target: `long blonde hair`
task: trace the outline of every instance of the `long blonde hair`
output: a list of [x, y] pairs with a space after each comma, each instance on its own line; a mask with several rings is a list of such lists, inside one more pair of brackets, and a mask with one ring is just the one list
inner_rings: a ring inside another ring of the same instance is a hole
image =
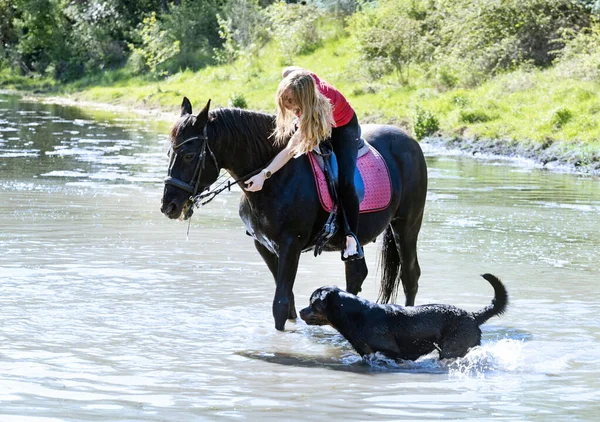
[[280, 82], [276, 94], [277, 111], [276, 120], [276, 127], [274, 131], [276, 142], [281, 144], [286, 142], [293, 133], [295, 128], [294, 121], [296, 116], [293, 112], [287, 109], [284, 104], [284, 92], [289, 89], [300, 112], [298, 132], [299, 130], [300, 142], [294, 152], [298, 154], [309, 152], [322, 141], [330, 137], [332, 128], [335, 124], [333, 117], [333, 109], [329, 99], [319, 92], [313, 78], [309, 72], [303, 69], [292, 72]]

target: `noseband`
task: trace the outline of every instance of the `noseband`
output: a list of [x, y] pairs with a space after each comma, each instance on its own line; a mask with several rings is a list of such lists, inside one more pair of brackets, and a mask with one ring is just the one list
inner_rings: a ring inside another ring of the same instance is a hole
[[[170, 162], [168, 171], [168, 175], [164, 180], [165, 185], [171, 185], [183, 190], [191, 194], [191, 198], [193, 198], [197, 195], [200, 183], [202, 172], [205, 168], [206, 152], [208, 151], [213, 161], [217, 172], [220, 170], [215, 156], [208, 143], [207, 129], [205, 125], [202, 135], [195, 136], [191, 137], [172, 147], [170, 151]], [[192, 178], [189, 183], [176, 178], [171, 175], [173, 167], [175, 163], [177, 154], [177, 150], [187, 143], [200, 138], [202, 142], [198, 159]]]

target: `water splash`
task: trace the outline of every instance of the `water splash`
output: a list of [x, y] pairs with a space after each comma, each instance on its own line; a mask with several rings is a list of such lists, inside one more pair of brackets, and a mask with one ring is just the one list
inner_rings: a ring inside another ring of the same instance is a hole
[[446, 361], [447, 368], [450, 375], [457, 378], [470, 377], [484, 378], [486, 374], [497, 372], [516, 372], [524, 370], [526, 366], [525, 361], [524, 344], [521, 340], [507, 339], [503, 339], [495, 343], [491, 343], [476, 347], [470, 350], [465, 357]]

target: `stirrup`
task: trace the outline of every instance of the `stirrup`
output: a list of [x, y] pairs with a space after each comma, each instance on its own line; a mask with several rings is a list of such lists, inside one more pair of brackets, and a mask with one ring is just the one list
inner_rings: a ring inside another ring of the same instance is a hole
[[359, 260], [364, 258], [364, 251], [357, 237], [354, 233], [350, 232], [344, 237], [344, 240], [347, 236], [351, 236], [355, 239], [357, 246], [357, 252], [354, 254], [347, 256], [349, 257], [344, 257], [344, 255], [345, 245], [341, 252], [341, 257], [342, 261], [348, 261]]

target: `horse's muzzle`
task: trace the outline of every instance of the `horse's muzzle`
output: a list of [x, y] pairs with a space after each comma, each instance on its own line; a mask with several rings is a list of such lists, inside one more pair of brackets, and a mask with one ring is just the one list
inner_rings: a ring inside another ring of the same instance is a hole
[[177, 219], [180, 215], [182, 210], [178, 207], [175, 201], [170, 201], [166, 207], [164, 201], [161, 207], [161, 212], [166, 216], [171, 219]]

